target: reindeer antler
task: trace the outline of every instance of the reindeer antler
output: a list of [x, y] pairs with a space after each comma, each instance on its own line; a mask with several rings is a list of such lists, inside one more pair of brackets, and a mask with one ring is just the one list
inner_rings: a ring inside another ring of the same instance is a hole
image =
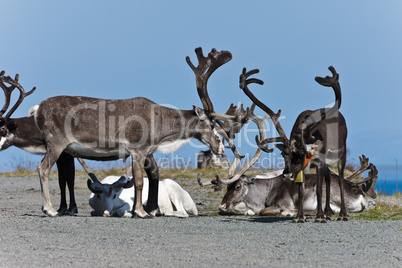
[[218, 52], [214, 47], [211, 51], [206, 58], [203, 54], [202, 47], [195, 48], [195, 52], [199, 63], [197, 67], [193, 65], [188, 55], [186, 58], [186, 61], [195, 74], [196, 78], [197, 90], [205, 111], [209, 114], [213, 113], [214, 111], [213, 105], [209, 97], [207, 89], [207, 83], [209, 78], [215, 70], [232, 59], [232, 54], [228, 51], [222, 51]]
[[[5, 103], [1, 111], [0, 112], [0, 116], [2, 116], [7, 110], [10, 104], [11, 96], [12, 93], [15, 88], [18, 88], [20, 92], [20, 96], [16, 103], [14, 105], [7, 114], [5, 118], [8, 119], [19, 106], [22, 103], [23, 99], [31, 94], [35, 91], [36, 87], [35, 87], [30, 91], [26, 93], [25, 92], [24, 88], [18, 83], [19, 78], [19, 74], [16, 74], [15, 79], [13, 79], [9, 76], [4, 76], [5, 72], [6, 71], [2, 71], [0, 74], [0, 86], [3, 90], [5, 95]], [[6, 86], [5, 83], [12, 85], [10, 87]]]
[[360, 183], [364, 182], [364, 180], [362, 181], [356, 178], [359, 176], [359, 175], [368, 169], [369, 169], [371, 164], [369, 164], [369, 158], [368, 158], [364, 155], [360, 156], [359, 155], [360, 164], [360, 168], [346, 178], [345, 179], [350, 181], [354, 183]]
[[277, 131], [280, 136], [276, 137], [269, 138], [257, 141], [258, 146], [264, 151], [269, 153], [273, 151], [273, 149], [268, 149], [267, 145], [268, 143], [277, 142], [288, 143], [289, 141], [279, 121], [281, 113], [280, 109], [276, 114], [268, 107], [257, 98], [255, 96], [249, 89], [247, 85], [251, 83], [257, 83], [262, 85], [264, 83], [258, 79], [249, 79], [247, 78], [254, 74], [259, 73], [259, 69], [250, 70], [252, 71], [247, 72], [246, 68], [244, 68], [240, 77], [240, 87], [249, 98], [260, 108], [269, 115]]
[[227, 133], [228, 133], [229, 138], [233, 139], [235, 133], [239, 133], [245, 123], [246, 124], [249, 120], [250, 114], [250, 110], [249, 108], [243, 109], [243, 104], [240, 104], [239, 108], [232, 103], [225, 114], [226, 115], [228, 120], [224, 120], [226, 121], [220, 123], [219, 126]]
[[[240, 163], [241, 156], [235, 153], [235, 158], [229, 170], [226, 178], [222, 179], [216, 173], [216, 179], [210, 182], [216, 186], [212, 187], [217, 191], [221, 190], [224, 186], [234, 182], [238, 180], [248, 169], [254, 165], [261, 155], [265, 147], [259, 146], [254, 156], [235, 174], [235, 170]], [[259, 118], [254, 114], [255, 104], [256, 104], [253, 99], [251, 100], [254, 102], [248, 112], [249, 119], [254, 122], [257, 126], [259, 130], [259, 135], [256, 136], [256, 140], [257, 144], [266, 138], [265, 122], [269, 119], [269, 115], [264, 116], [263, 118]], [[248, 91], [247, 85], [251, 83], [256, 83], [262, 85], [263, 81], [255, 78], [247, 79], [252, 74], [258, 73], [258, 70], [254, 70], [246, 74], [243, 68], [243, 72], [240, 77], [240, 88], [244, 89], [245, 87]], [[202, 178], [198, 177], [199, 184], [202, 185], [201, 179]]]
[[233, 173], [240, 161], [240, 159], [244, 157], [237, 149], [233, 141], [234, 134], [239, 132], [244, 124], [247, 122], [250, 115], [250, 109], [247, 107], [245, 111], [242, 105], [238, 108], [232, 104], [231, 105], [226, 113], [224, 114], [215, 113], [212, 102], [209, 97], [207, 87], [207, 83], [209, 78], [215, 70], [232, 59], [232, 54], [228, 51], [218, 51], [213, 48], [206, 58], [203, 54], [201, 47], [194, 49], [198, 59], [198, 66], [195, 67], [188, 56], [186, 58], [187, 63], [193, 71], [196, 77], [197, 90], [205, 111], [210, 119], [214, 121], [219, 127], [216, 128], [218, 132], [227, 142], [235, 156], [235, 160], [228, 172]]
[[377, 181], [378, 175], [378, 171], [374, 165], [372, 164], [370, 164], [370, 170], [368, 176], [365, 181], [362, 185], [362, 189], [365, 194], [374, 199], [378, 196], [377, 195], [375, 191], [375, 185]]

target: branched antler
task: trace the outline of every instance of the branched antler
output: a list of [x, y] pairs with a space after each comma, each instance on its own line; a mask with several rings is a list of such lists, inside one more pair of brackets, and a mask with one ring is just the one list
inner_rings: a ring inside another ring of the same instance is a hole
[[[18, 88], [20, 92], [20, 96], [16, 103], [14, 105], [7, 114], [5, 118], [9, 120], [10, 117], [19, 106], [22, 103], [23, 99], [31, 94], [35, 91], [36, 87], [35, 87], [30, 91], [26, 93], [25, 92], [24, 88], [18, 83], [19, 78], [19, 74], [16, 74], [15, 79], [13, 79], [9, 76], [4, 76], [5, 72], [6, 71], [2, 71], [1, 73], [0, 71], [0, 86], [3, 90], [5, 95], [5, 103], [1, 111], [0, 112], [0, 116], [4, 116], [3, 115], [7, 110], [10, 104], [11, 99], [11, 95], [14, 89]], [[5, 83], [12, 85], [10, 86], [6, 86]]]
[[195, 49], [199, 64], [195, 67], [188, 56], [185, 58], [188, 64], [195, 74], [196, 78], [197, 90], [205, 111], [208, 114], [214, 113], [213, 105], [209, 97], [207, 89], [207, 83], [209, 78], [215, 70], [232, 59], [232, 54], [228, 51], [222, 51], [218, 52], [216, 49], [212, 49], [207, 58], [203, 54], [202, 48], [200, 47]]
[[252, 71], [247, 72], [246, 68], [244, 68], [240, 77], [240, 87], [249, 98], [260, 108], [269, 115], [276, 129], [280, 136], [276, 137], [259, 140], [257, 143], [260, 148], [266, 152], [272, 152], [273, 149], [268, 149], [267, 145], [268, 143], [277, 142], [288, 143], [289, 141], [284, 130], [283, 129], [279, 121], [280, 120], [281, 110], [275, 113], [268, 107], [258, 99], [255, 96], [248, 88], [248, 84], [253, 83], [263, 84], [263, 81], [256, 79], [249, 79], [247, 78], [254, 74], [259, 73], [259, 69], [250, 70]]
[[[235, 173], [236, 168], [240, 164], [240, 160], [242, 157], [240, 154], [235, 152], [235, 158], [228, 172], [228, 175], [223, 179], [220, 178], [218, 174], [216, 174], [216, 179], [210, 182], [216, 186], [212, 187], [217, 191], [221, 190], [224, 186], [234, 182], [238, 180], [246, 171], [254, 165], [261, 155], [264, 150], [267, 149], [263, 146], [259, 146], [254, 156], [244, 165], [243, 165], [239, 171]], [[262, 140], [266, 139], [266, 135], [265, 122], [269, 119], [269, 115], [267, 115], [262, 118], [257, 117], [254, 113], [255, 105], [256, 104], [252, 98], [253, 103], [254, 102], [250, 109], [247, 111], [247, 115], [251, 121], [253, 121], [257, 126], [259, 130], [259, 135], [256, 136], [256, 141], [258, 145]], [[248, 79], [249, 76], [255, 73], [258, 73], [258, 70], [254, 70], [246, 74], [244, 69], [240, 77], [240, 88], [244, 89], [245, 87], [248, 91], [247, 85], [251, 83], [256, 83], [262, 85], [264, 81], [254, 78]], [[200, 180], [200, 176], [198, 180], [201, 186]]]
[[368, 169], [369, 169], [371, 164], [369, 166], [369, 158], [368, 158], [364, 155], [360, 156], [359, 155], [360, 164], [360, 168], [346, 178], [345, 179], [350, 181], [354, 183], [361, 183], [365, 181], [360, 181], [360, 180], [356, 178], [362, 173]]

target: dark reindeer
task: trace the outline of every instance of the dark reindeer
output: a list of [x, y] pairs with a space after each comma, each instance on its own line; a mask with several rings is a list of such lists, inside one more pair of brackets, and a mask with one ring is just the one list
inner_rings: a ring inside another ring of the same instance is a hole
[[[338, 220], [348, 220], [344, 197], [344, 175], [343, 175], [346, 159], [346, 147], [347, 129], [345, 120], [343, 116], [339, 111], [341, 104], [341, 91], [339, 83], [339, 75], [331, 65], [328, 69], [332, 72], [332, 77], [328, 76], [324, 78], [320, 77], [314, 78], [320, 85], [333, 88], [335, 95], [335, 104], [330, 108], [320, 109], [312, 111], [308, 110], [303, 112], [298, 116], [291, 132], [290, 138], [288, 139], [279, 122], [280, 110], [276, 114], [264, 104], [257, 99], [247, 87], [247, 83], [243, 83], [242, 89], [249, 98], [258, 106], [270, 116], [280, 136], [266, 139], [257, 143], [267, 152], [272, 152], [272, 150], [267, 148], [267, 144], [272, 142], [279, 143], [275, 146], [280, 149], [285, 162], [285, 168], [283, 174], [285, 179], [292, 181], [305, 169], [316, 168], [317, 190], [317, 207], [316, 222], [326, 222], [326, 217], [331, 218], [330, 199], [328, 194], [326, 195], [325, 210], [322, 209], [322, 190], [323, 180], [325, 177], [326, 183], [326, 192], [330, 194], [330, 173], [328, 167], [333, 165], [337, 166], [340, 178], [339, 183], [341, 202], [341, 206]], [[295, 218], [295, 222], [304, 222], [303, 204], [300, 202], [298, 213]], [[253, 70], [247, 73], [245, 68], [240, 78], [243, 82], [251, 75], [255, 73]], [[303, 183], [299, 183], [299, 199], [303, 201], [304, 187]], [[256, 82], [258, 79], [250, 79], [249, 82]]]
[[[35, 88], [26, 93], [23, 87], [18, 83], [19, 75], [17, 74], [14, 80], [8, 76], [4, 76], [4, 70], [0, 75], [0, 86], [3, 90], [5, 94], [5, 102], [4, 106], [0, 112], [0, 151], [7, 150], [11, 145], [34, 154], [46, 154], [46, 143], [43, 135], [36, 126], [34, 121], [34, 117], [10, 118], [13, 113], [22, 102], [24, 98], [34, 92]], [[61, 195], [60, 207], [57, 211], [59, 215], [73, 215], [79, 212], [76, 204], [74, 191], [75, 171], [74, 157], [67, 153], [63, 152], [56, 162], [58, 170], [59, 184]], [[145, 170], [151, 183], [156, 183], [156, 188], [159, 176], [159, 169], [152, 155], [147, 158], [145, 165]], [[18, 100], [9, 112], [3, 117], [9, 106], [11, 99], [11, 95], [16, 87], [20, 92], [20, 96]], [[66, 193], [66, 184], [69, 190], [70, 202], [67, 208]], [[79, 160], [89, 174], [90, 171], [82, 159]], [[158, 196], [150, 196], [150, 198], [156, 199]], [[151, 205], [146, 209], [152, 210]], [[111, 159], [107, 158], [103, 161], [108, 161]], [[7, 83], [11, 86], [6, 86]]]
[[187, 62], [196, 74], [197, 88], [204, 110], [196, 107], [192, 110], [179, 110], [163, 107], [145, 98], [136, 98], [120, 100], [113, 100], [82, 97], [60, 96], [47, 99], [41, 102], [34, 111], [35, 123], [43, 134], [46, 144], [46, 155], [38, 167], [44, 203], [42, 209], [45, 214], [53, 217], [57, 214], [50, 201], [48, 182], [49, 171], [63, 151], [67, 152], [76, 157], [98, 160], [107, 158], [112, 159], [132, 157], [132, 170], [135, 181], [136, 201], [132, 212], [142, 218], [147, 218], [151, 217], [144, 209], [141, 202], [142, 198], [143, 178], [142, 170], [148, 156], [158, 150], [165, 152], [173, 151], [194, 137], [208, 146], [217, 154], [222, 154], [224, 150], [223, 144], [214, 127], [214, 120], [219, 119], [228, 121], [236, 119], [236, 112], [232, 115], [224, 114], [216, 114], [206, 92], [202, 91], [206, 86], [209, 76], [222, 65], [231, 60], [231, 53], [227, 51], [218, 52], [214, 49], [205, 58], [202, 54], [202, 48], [197, 48], [196, 52], [199, 62], [199, 67], [194, 67], [187, 56]]
[[[12, 146], [15, 146], [28, 152], [36, 154], [41, 154], [45, 153], [45, 143], [42, 135], [35, 125], [33, 117], [14, 118], [10, 118], [13, 113], [19, 106], [22, 102], [24, 98], [34, 92], [35, 88], [34, 88], [26, 94], [23, 87], [18, 83], [19, 75], [17, 74], [14, 79], [8, 76], [4, 76], [5, 72], [3, 70], [0, 75], [0, 86], [3, 90], [5, 95], [5, 103], [0, 113], [0, 152]], [[75, 200], [74, 189], [74, 179], [75, 173], [74, 158], [66, 153], [62, 153], [56, 163], [57, 164], [61, 194], [60, 208], [58, 210], [59, 214], [73, 215], [77, 213], [78, 211]], [[3, 116], [9, 107], [11, 99], [11, 94], [17, 87], [20, 92], [20, 96], [18, 100], [4, 118]], [[70, 204], [67, 209], [66, 193], [66, 185], [68, 185], [70, 197]], [[11, 86], [6, 86], [7, 83]]]

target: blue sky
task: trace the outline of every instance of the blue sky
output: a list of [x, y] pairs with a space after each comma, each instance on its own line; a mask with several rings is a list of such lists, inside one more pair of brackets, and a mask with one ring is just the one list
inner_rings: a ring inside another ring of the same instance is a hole
[[[402, 1], [236, 1], [62, 1], [21, 1], [0, 1], [0, 22], [2, 35], [0, 61], [0, 68], [9, 75], [20, 74], [20, 83], [28, 90], [36, 85], [37, 91], [26, 99], [13, 116], [26, 116], [28, 109], [42, 100], [55, 95], [80, 95], [104, 98], [127, 98], [142, 96], [162, 104], [170, 105], [183, 109], [191, 109], [193, 105], [202, 105], [196, 92], [194, 75], [184, 59], [187, 55], [196, 63], [194, 48], [201, 46], [206, 54], [213, 48], [232, 51], [233, 59], [214, 73], [209, 82], [209, 93], [217, 112], [225, 112], [230, 103], [242, 102], [249, 107], [250, 102], [238, 86], [238, 77], [243, 67], [261, 69], [257, 77], [265, 81], [265, 85], [252, 87], [252, 91], [274, 111], [282, 109], [282, 127], [289, 133], [298, 114], [304, 110], [321, 108], [332, 103], [334, 99], [333, 90], [319, 86], [313, 77], [329, 75], [328, 66], [333, 65], [339, 74], [343, 97], [341, 111], [347, 120], [348, 134], [349, 162], [358, 162], [358, 155], [365, 154], [376, 165], [395, 165], [395, 159], [402, 163], [402, 104], [401, 76], [402, 72]], [[15, 148], [0, 152], [1, 170], [9, 169], [11, 158], [38, 161], [42, 159]], [[201, 149], [185, 144], [175, 155], [193, 157]], [[245, 153], [256, 151], [242, 141], [240, 150]]]

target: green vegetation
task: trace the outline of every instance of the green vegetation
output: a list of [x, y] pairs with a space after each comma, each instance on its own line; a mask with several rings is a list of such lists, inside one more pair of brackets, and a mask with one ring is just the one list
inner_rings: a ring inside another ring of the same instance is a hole
[[351, 214], [351, 219], [368, 220], [402, 220], [402, 207], [397, 206], [395, 205], [391, 205], [379, 202], [378, 201], [375, 208], [370, 210], [364, 211], [360, 213], [357, 213]]

